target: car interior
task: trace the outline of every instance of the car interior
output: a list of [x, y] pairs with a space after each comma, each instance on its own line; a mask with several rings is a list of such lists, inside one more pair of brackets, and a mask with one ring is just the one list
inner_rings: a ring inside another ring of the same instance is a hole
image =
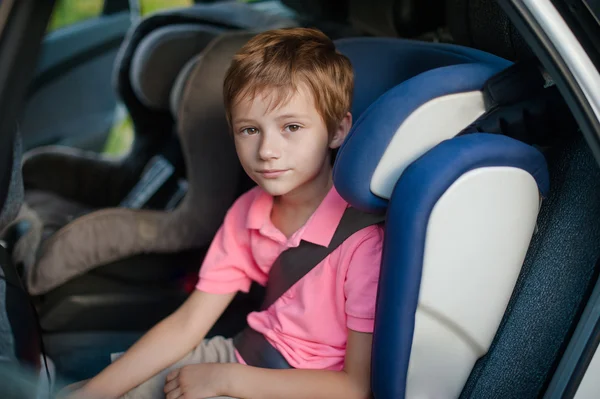
[[[0, 198], [0, 259], [7, 328], [0, 314], [0, 334], [11, 337], [6, 345], [14, 348], [14, 361], [32, 368], [47, 380], [75, 381], [92, 377], [108, 364], [112, 353], [123, 351], [152, 326], [176, 309], [193, 290], [204, 254], [231, 204], [254, 184], [239, 166], [225, 117], [221, 90], [225, 72], [235, 52], [256, 33], [269, 29], [300, 26], [318, 27], [328, 34], [354, 67], [353, 128], [334, 159], [334, 184], [344, 199], [362, 211], [386, 214], [384, 248], [377, 302], [372, 363], [372, 386], [374, 398], [425, 397], [498, 398], [538, 398], [547, 390], [598, 280], [600, 245], [600, 169], [557, 86], [496, 1], [438, 0], [284, 0], [251, 3], [220, 1], [162, 11], [132, 22], [127, 9], [116, 8], [91, 25], [87, 35], [48, 35], [14, 135], [6, 198]], [[129, 152], [117, 158], [100, 154], [97, 144], [106, 134], [107, 114], [113, 113], [119, 101], [133, 121], [135, 140]], [[209, 335], [233, 336], [246, 326], [245, 316], [260, 305], [265, 289], [255, 284], [248, 293], [239, 293]], [[65, 55], [65, 43], [83, 48], [92, 60], [76, 64], [77, 54]], [[81, 111], [77, 121], [61, 115], [72, 107]]]

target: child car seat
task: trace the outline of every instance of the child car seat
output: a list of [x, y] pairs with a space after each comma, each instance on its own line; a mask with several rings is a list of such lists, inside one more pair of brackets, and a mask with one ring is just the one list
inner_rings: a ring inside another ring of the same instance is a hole
[[[256, 27], [267, 29], [295, 25], [290, 19], [256, 10], [246, 4], [224, 3], [177, 10], [154, 15], [144, 20], [130, 32], [120, 52], [115, 73], [116, 87], [131, 115], [136, 131], [136, 140], [132, 152], [123, 159], [116, 161], [71, 149], [45, 148], [35, 150], [25, 157], [23, 170], [26, 190], [26, 201], [20, 219], [27, 219], [31, 224], [30, 230], [20, 241], [15, 252], [15, 259], [25, 264], [28, 289], [35, 295], [43, 294], [91, 268], [136, 254], [177, 251], [193, 247], [202, 247], [208, 244], [230, 200], [227, 193], [208, 190], [198, 195], [193, 183], [187, 196], [212, 207], [193, 234], [171, 234], [165, 224], [178, 225], [178, 211], [170, 212], [181, 198], [181, 182], [176, 177], [191, 179], [180, 158], [179, 141], [172, 133], [181, 87], [177, 87], [170, 96], [177, 76], [186, 62], [205, 48], [210, 41], [226, 29]], [[152, 196], [160, 188], [167, 189], [159, 206], [151, 203]], [[210, 193], [211, 198], [218, 198], [219, 206], [196, 196]], [[161, 213], [135, 212], [140, 208], [168, 209]], [[189, 131], [184, 147], [199, 134]], [[208, 116], [202, 123], [211, 124], [212, 114]], [[178, 129], [196, 130], [190, 127], [174, 127]], [[162, 188], [159, 183], [164, 176], [165, 183]], [[159, 222], [162, 216], [171, 222]], [[183, 149], [191, 160], [188, 147]], [[188, 242], [182, 241], [181, 236], [187, 237]], [[227, 126], [219, 125], [225, 131]]]
[[[549, 177], [544, 156], [532, 146], [499, 134], [476, 133], [457, 136], [486, 110], [483, 93], [484, 84], [507, 64], [488, 59], [487, 61], [433, 68], [403, 82], [380, 97], [360, 116], [338, 154], [334, 171], [334, 182], [341, 195], [354, 207], [367, 212], [387, 211], [383, 254], [376, 311], [372, 365], [372, 382], [374, 398], [458, 397], [476, 361], [487, 353], [505, 311], [521, 269], [535, 227], [541, 199], [548, 195]], [[422, 47], [423, 52], [414, 60], [438, 58], [432, 48]]]
[[[450, 189], [438, 199], [433, 212], [429, 213], [430, 202], [423, 208], [415, 199], [441, 187], [436, 184], [449, 179], [452, 173], [465, 166], [485, 152], [490, 156], [492, 147], [497, 146], [512, 151], [508, 141], [498, 142], [487, 136], [464, 141], [468, 136], [451, 139], [414, 160], [399, 174], [389, 200], [379, 202], [397, 222], [387, 225], [395, 231], [387, 231], [374, 339], [373, 368], [373, 389], [376, 398], [415, 397], [510, 398], [538, 397], [542, 395], [554, 370], [590, 290], [597, 277], [600, 233], [600, 169], [583, 137], [573, 124], [566, 124], [559, 145], [544, 152], [549, 165], [550, 188], [541, 206], [536, 228], [522, 266], [517, 261], [509, 269], [522, 268], [515, 284], [513, 277], [502, 276], [505, 292], [501, 302], [509, 305], [494, 308], [502, 314], [484, 314], [492, 323], [485, 327], [471, 318], [478, 309], [492, 310], [487, 292], [476, 294], [478, 280], [481, 289], [498, 288], [494, 278], [485, 282], [488, 266], [497, 259], [485, 257], [468, 272], [452, 272], [457, 265], [455, 256], [444, 259], [441, 269], [430, 270], [438, 259], [428, 251], [443, 244], [433, 243], [431, 235], [436, 208], [450, 208], [440, 206]], [[478, 2], [448, 1], [450, 5], [461, 4], [465, 7], [450, 7], [453, 24], [462, 28], [477, 25], [468, 41], [471, 46], [485, 43], [487, 50], [513, 59], [532, 54], [495, 1]], [[370, 178], [382, 154], [375, 152], [372, 163], [356, 177], [345, 173], [345, 167], [354, 165], [361, 169], [362, 164], [351, 157], [336, 165], [336, 185], [342, 185], [341, 180], [356, 183], [357, 193], [350, 191], [343, 194], [351, 204], [374, 206]], [[440, 253], [462, 248], [469, 254], [479, 253], [477, 241], [492, 236], [487, 230], [471, 242], [453, 247], [455, 232], [470, 219], [449, 217], [449, 230], [443, 240], [451, 240]], [[553, 134], [555, 122], [571, 117], [563, 105], [560, 113], [544, 115], [528, 125], [544, 139]], [[445, 328], [447, 334], [468, 342], [477, 326], [488, 336], [483, 340], [452, 346], [440, 334]], [[360, 145], [341, 149], [340, 153], [364, 153], [363, 143], [372, 141], [377, 121], [372, 120], [373, 124], [362, 133], [366, 138]], [[499, 199], [494, 194], [481, 208], [465, 198], [477, 214]], [[498, 237], [497, 243], [508, 243], [522, 224]], [[402, 110], [405, 104], [395, 104], [379, 121], [380, 126], [397, 109]], [[512, 248], [496, 258], [503, 260], [520, 252]], [[479, 349], [464, 357], [447, 351], [459, 348], [464, 355], [478, 345]], [[419, 61], [425, 64], [441, 54], [430, 54]], [[540, 159], [527, 147], [528, 155], [522, 159]], [[487, 220], [497, 209], [489, 209], [481, 220]], [[421, 210], [424, 218], [417, 222], [415, 209]], [[375, 72], [372, 76], [376, 86], [381, 74]], [[517, 168], [532, 176], [525, 164]], [[419, 89], [432, 87], [428, 79]], [[543, 180], [535, 178], [535, 184], [541, 189]], [[466, 72], [459, 80], [472, 80]], [[374, 144], [379, 149], [385, 148], [385, 143]], [[443, 303], [432, 306], [438, 298]], [[421, 242], [424, 231], [426, 246]]]
[[[233, 55], [254, 33], [240, 31], [223, 34], [215, 39], [199, 57], [194, 57], [182, 70], [174, 86], [170, 103], [176, 110], [179, 122], [177, 127], [186, 167], [186, 181], [189, 187], [183, 199], [171, 210], [167, 211], [109, 208], [91, 213], [69, 224], [48, 240], [51, 245], [44, 246], [45, 262], [36, 262], [35, 275], [29, 274], [30, 289], [41, 281], [50, 288], [57, 287], [39, 298], [42, 327], [50, 331], [87, 329], [146, 329], [170, 312], [186, 295], [179, 278], [183, 267], [174, 263], [177, 257], [166, 257], [172, 253], [185, 255], [189, 249], [196, 250], [197, 256], [188, 256], [186, 260], [193, 274], [197, 275], [202, 253], [209, 244], [227, 209], [239, 194], [250, 186], [238, 162], [225, 118], [222, 100], [222, 84], [227, 67]], [[130, 263], [120, 263], [119, 273], [112, 275], [96, 267], [104, 262], [125, 258], [132, 253], [161, 253], [166, 255], [157, 261], [162, 269], [150, 280], [143, 274], [152, 274], [148, 264], [154, 256], [145, 256], [134, 266]]]

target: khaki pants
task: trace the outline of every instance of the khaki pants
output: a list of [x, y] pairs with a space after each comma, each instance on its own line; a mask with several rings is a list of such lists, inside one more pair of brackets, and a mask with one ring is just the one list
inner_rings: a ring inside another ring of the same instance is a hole
[[[187, 355], [172, 366], [164, 370], [125, 394], [121, 399], [157, 399], [166, 397], [163, 390], [166, 380], [166, 376], [173, 370], [190, 364], [213, 363], [237, 363], [234, 346], [232, 340], [218, 336], [211, 339], [206, 339]], [[230, 397], [218, 397], [224, 399]]]

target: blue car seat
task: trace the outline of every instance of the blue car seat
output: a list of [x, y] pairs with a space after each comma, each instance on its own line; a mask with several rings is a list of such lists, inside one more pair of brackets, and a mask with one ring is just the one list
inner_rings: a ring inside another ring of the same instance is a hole
[[[523, 264], [535, 227], [541, 200], [549, 194], [549, 176], [544, 155], [532, 146], [503, 135], [485, 133], [459, 134], [487, 111], [482, 89], [486, 82], [511, 64], [486, 53], [459, 47], [388, 39], [350, 39], [338, 43], [339, 49], [350, 57], [356, 69], [356, 91], [353, 112], [360, 116], [338, 153], [334, 170], [334, 182], [341, 195], [353, 206], [368, 212], [387, 211], [384, 248], [377, 302], [372, 363], [372, 387], [375, 398], [458, 397], [478, 359], [486, 355], [501, 322]], [[373, 56], [385, 53], [386, 63], [381, 63]]]

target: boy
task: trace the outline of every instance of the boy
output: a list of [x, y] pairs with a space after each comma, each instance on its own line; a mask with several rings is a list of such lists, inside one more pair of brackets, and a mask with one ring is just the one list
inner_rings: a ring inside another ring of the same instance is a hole
[[266, 310], [248, 315], [249, 327], [263, 335], [292, 367], [284, 370], [247, 366], [231, 340], [218, 337], [208, 340], [203, 338], [231, 301], [238, 290], [248, 291], [252, 280], [265, 285], [272, 263], [285, 250], [299, 245], [300, 240], [327, 247], [347, 206], [332, 185], [331, 151], [342, 144], [352, 124], [350, 109], [353, 86], [353, 74], [349, 60], [337, 52], [332, 41], [318, 30], [296, 28], [265, 32], [253, 38], [235, 56], [224, 83], [225, 105], [238, 156], [245, 172], [259, 185], [238, 199], [226, 215], [201, 268], [197, 289], [179, 309], [152, 329], [124, 355], [87, 383], [78, 393], [95, 397], [118, 397], [126, 393], [126, 398], [201, 398], [220, 397], [273, 399], [288, 398], [364, 399], [370, 397], [370, 370], [371, 340], [383, 231], [377, 226], [364, 228], [351, 236]]

